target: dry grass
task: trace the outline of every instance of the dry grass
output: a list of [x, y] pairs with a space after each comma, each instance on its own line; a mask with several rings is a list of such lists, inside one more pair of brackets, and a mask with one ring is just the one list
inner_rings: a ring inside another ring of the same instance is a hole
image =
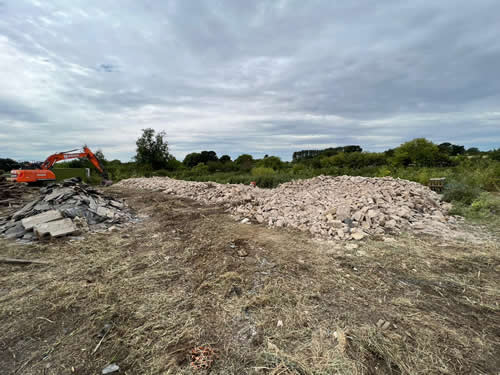
[[[160, 194], [122, 190], [115, 193], [126, 197], [137, 212], [150, 216], [141, 223], [118, 233], [96, 235], [79, 242], [57, 242], [25, 246], [2, 241], [1, 256], [37, 258], [54, 261], [52, 266], [0, 266], [0, 367], [6, 374], [59, 374], [63, 373], [96, 374], [109, 363], [117, 363], [124, 374], [180, 374], [207, 373], [191, 369], [188, 355], [195, 346], [208, 345], [218, 352], [211, 373], [222, 374], [495, 374], [499, 367], [499, 246], [492, 241], [481, 245], [402, 236], [396, 242], [370, 241], [353, 250], [346, 250], [343, 244], [311, 240], [305, 234], [235, 223], [220, 210], [170, 198]], [[112, 326], [103, 337], [100, 333], [107, 323]]]

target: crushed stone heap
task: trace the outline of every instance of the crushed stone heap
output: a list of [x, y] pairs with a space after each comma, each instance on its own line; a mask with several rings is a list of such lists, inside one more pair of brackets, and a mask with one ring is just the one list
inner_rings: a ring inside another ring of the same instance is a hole
[[159, 191], [207, 203], [224, 205], [236, 219], [245, 221], [250, 220], [271, 226], [296, 228], [302, 231], [309, 231], [313, 236], [341, 240], [359, 240], [371, 235], [380, 235], [386, 233], [397, 233], [403, 230], [411, 230], [432, 233], [447, 229], [447, 222], [454, 223], [456, 219], [446, 215], [450, 205], [441, 201], [439, 195], [421, 184], [391, 177], [373, 178], [354, 176], [320, 176], [314, 178], [283, 183], [274, 189], [263, 189], [242, 185], [184, 181], [163, 177], [126, 179], [116, 185], [120, 186]]
[[102, 231], [114, 225], [131, 222], [134, 218], [125, 202], [106, 196], [91, 186], [81, 183], [79, 178], [71, 178], [59, 183], [54, 183], [40, 189], [40, 197], [28, 203], [10, 216], [0, 219], [0, 235], [13, 239], [17, 238], [29, 241], [44, 238], [59, 237], [89, 231]]

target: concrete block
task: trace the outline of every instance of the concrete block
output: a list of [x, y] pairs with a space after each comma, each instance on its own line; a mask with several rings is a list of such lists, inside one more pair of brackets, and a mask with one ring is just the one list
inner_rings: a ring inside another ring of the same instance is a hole
[[36, 236], [40, 238], [48, 236], [53, 237], [58, 237], [67, 235], [72, 234], [78, 231], [78, 229], [71, 219], [66, 218], [64, 219], [58, 220], [39, 224], [34, 226], [33, 229]]
[[21, 220], [23, 227], [27, 230], [31, 229], [36, 225], [49, 222], [56, 220], [62, 219], [63, 217], [61, 213], [57, 210], [50, 210]]

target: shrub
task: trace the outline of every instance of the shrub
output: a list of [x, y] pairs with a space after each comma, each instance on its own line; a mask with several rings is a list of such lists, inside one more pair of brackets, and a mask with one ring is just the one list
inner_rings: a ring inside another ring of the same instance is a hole
[[208, 170], [210, 173], [214, 173], [218, 171], [222, 171], [223, 169], [223, 163], [222, 163], [218, 161], [210, 161], [208, 162], [207, 163]]
[[484, 192], [480, 194], [479, 198], [473, 201], [470, 207], [472, 211], [477, 212], [483, 212], [487, 214], [493, 214], [497, 215], [500, 214], [500, 200], [490, 193]]
[[262, 167], [255, 167], [257, 168], [253, 168], [251, 171], [252, 176], [258, 177], [263, 176], [271, 176], [275, 174], [275, 172], [272, 168]]
[[164, 169], [162, 169], [155, 171], [153, 174], [153, 176], [157, 176], [162, 177], [168, 176], [169, 172], [168, 171]]
[[379, 177], [383, 177], [390, 176], [391, 174], [391, 170], [388, 169], [387, 166], [383, 166], [378, 169], [377, 176]]
[[306, 166], [304, 164], [298, 163], [294, 165], [293, 165], [292, 169], [292, 173], [295, 175], [301, 174], [304, 170], [305, 172]]
[[257, 166], [260, 167], [270, 168], [274, 170], [278, 170], [283, 168], [284, 164], [279, 157], [274, 156], [270, 156], [262, 159], [257, 163]]
[[450, 214], [460, 215], [473, 220], [479, 220], [485, 224], [490, 225], [494, 228], [500, 228], [500, 197], [488, 192], [482, 192], [469, 206], [459, 202], [455, 202], [451, 211], [450, 209]]
[[443, 194], [443, 200], [450, 202], [459, 202], [466, 205], [470, 205], [480, 194], [480, 190], [477, 186], [467, 184], [463, 182], [457, 181], [452, 181], [447, 183], [444, 189]]
[[200, 163], [191, 169], [194, 174], [199, 176], [204, 175], [209, 173], [209, 169], [208, 166], [202, 163]]

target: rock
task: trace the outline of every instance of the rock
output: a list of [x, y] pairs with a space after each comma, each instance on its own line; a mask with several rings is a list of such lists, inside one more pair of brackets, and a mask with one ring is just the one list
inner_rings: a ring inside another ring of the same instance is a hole
[[360, 222], [362, 219], [364, 215], [361, 211], [357, 211], [357, 213], [356, 211], [352, 217], [352, 219], [358, 222]]
[[115, 215], [114, 211], [106, 207], [100, 206], [98, 206], [96, 212], [97, 215], [102, 217], [106, 217], [110, 219], [113, 219]]
[[342, 229], [338, 229], [337, 232], [337, 236], [341, 239], [343, 239], [345, 236], [345, 234], [343, 230]]
[[335, 228], [342, 228], [343, 226], [343, 225], [342, 221], [338, 220], [333, 220], [331, 223], [332, 227]]
[[238, 256], [243, 257], [244, 257], [248, 256], [248, 252], [246, 250], [242, 249], [238, 249], [237, 254], [238, 252]]
[[245, 224], [250, 223], [250, 220], [247, 218], [245, 218], [241, 220], [240, 223]]
[[33, 232], [28, 232], [24, 234], [22, 238], [24, 240], [32, 240], [36, 238]]
[[24, 228], [20, 222], [6, 230], [4, 233], [5, 238], [10, 239], [20, 238], [23, 237], [26, 232], [25, 228]]
[[350, 220], [351, 207], [347, 205], [342, 205], [336, 208], [336, 218], [341, 221], [345, 221], [344, 220], [349, 218]]
[[120, 370], [119, 366], [115, 364], [111, 364], [102, 369], [101, 373], [104, 375], [109, 374], [116, 372]]
[[258, 223], [263, 223], [265, 219], [264, 218], [262, 215], [256, 215], [256, 217], [255, 217]]
[[360, 240], [366, 237], [368, 235], [362, 231], [356, 231], [351, 233], [351, 237], [355, 240]]
[[354, 250], [358, 248], [359, 246], [358, 244], [352, 243], [346, 243], [345, 248], [348, 250]]
[[124, 207], [124, 204], [121, 202], [113, 200], [109, 201], [109, 203], [111, 206], [116, 208], [121, 209]]
[[393, 229], [395, 228], [397, 224], [395, 220], [394, 219], [390, 219], [392, 220], [387, 221], [384, 226], [389, 229]]

